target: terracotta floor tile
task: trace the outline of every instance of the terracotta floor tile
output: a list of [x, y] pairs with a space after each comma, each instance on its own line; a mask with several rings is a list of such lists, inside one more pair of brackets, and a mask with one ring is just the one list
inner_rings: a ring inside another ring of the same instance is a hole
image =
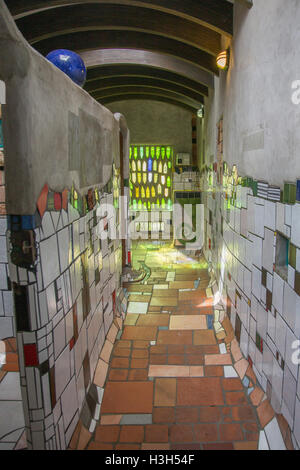
[[175, 411], [174, 407], [169, 407], [171, 408], [165, 407], [161, 407], [163, 408], [154, 408], [153, 411], [153, 423], [159, 424], [162, 423], [170, 424], [175, 422]]
[[96, 442], [107, 443], [112, 443], [117, 442], [119, 437], [120, 431], [120, 426], [116, 425], [108, 425], [104, 426], [99, 424], [96, 428], [95, 435], [95, 440]]
[[130, 369], [129, 372], [128, 380], [133, 381], [147, 381], [148, 379], [148, 369]]
[[137, 340], [133, 341], [133, 348], [136, 349], [147, 349], [149, 346], [149, 341], [143, 340]]
[[216, 424], [208, 423], [201, 423], [194, 425], [194, 427], [195, 439], [200, 442], [203, 443], [218, 441], [218, 429]]
[[124, 321], [124, 325], [127, 326], [131, 326], [136, 324], [138, 319], [140, 315], [138, 314], [127, 314], [125, 319]]
[[164, 346], [167, 348], [169, 356], [170, 355], [174, 354], [178, 355], [181, 355], [185, 353], [185, 348], [188, 347], [183, 344], [171, 344], [167, 346]]
[[210, 406], [208, 407], [200, 407], [199, 410], [199, 422], [208, 423], [216, 423], [220, 421], [221, 417], [221, 408], [219, 407], [214, 406]]
[[250, 395], [250, 399], [254, 406], [258, 406], [261, 402], [264, 396], [264, 392], [260, 387], [256, 387], [252, 393]]
[[198, 315], [171, 315], [170, 318], [170, 323], [169, 328], [171, 331], [174, 330], [206, 330], [207, 328], [206, 317], [204, 316]]
[[225, 391], [236, 391], [243, 390], [243, 386], [241, 380], [238, 378], [225, 378], [223, 379], [222, 380], [222, 386]]
[[224, 375], [224, 370], [222, 366], [205, 366], [204, 369], [204, 376], [211, 377], [223, 377]]
[[118, 346], [113, 349], [113, 356], [122, 357], [129, 357], [131, 353], [131, 349], [127, 348], [121, 348]]
[[232, 364], [232, 360], [230, 354], [211, 354], [205, 356], [205, 365], [230, 365]]
[[126, 340], [155, 340], [156, 338], [157, 333], [157, 329], [158, 328], [149, 326], [145, 327], [137, 326], [125, 326], [122, 338]]
[[158, 345], [165, 344], [174, 344], [172, 345], [181, 344], [192, 344], [192, 331], [167, 331], [161, 330], [163, 331], [159, 331], [158, 336], [157, 343]]
[[115, 347], [118, 348], [123, 348], [130, 349], [131, 347], [131, 341], [126, 341], [121, 340], [117, 341], [117, 342]]
[[106, 444], [93, 441], [93, 442], [90, 443], [88, 447], [88, 450], [98, 450], [96, 451], [103, 450], [111, 450], [113, 449], [113, 445], [111, 444]]
[[246, 406], [232, 407], [232, 416], [234, 421], [255, 421], [256, 417], [255, 416], [254, 409], [249, 405], [244, 405]]
[[122, 368], [126, 369], [129, 368], [129, 358], [125, 357], [117, 357], [113, 358], [110, 364], [111, 367], [114, 368]]
[[235, 442], [234, 445], [234, 449], [237, 450], [258, 450], [258, 442], [256, 441], [246, 441], [242, 442]]
[[114, 323], [113, 323], [110, 328], [107, 334], [107, 339], [113, 344], [114, 344], [116, 337], [118, 333], [118, 329]]
[[169, 442], [168, 431], [168, 426], [166, 425], [153, 424], [151, 425], [146, 425], [145, 428], [145, 441], [151, 443], [165, 443]]
[[258, 441], [259, 439], [259, 431], [258, 426], [256, 422], [249, 422], [245, 423], [242, 423], [242, 428], [244, 429], [245, 435], [245, 440], [250, 441]]
[[227, 392], [226, 395], [226, 403], [229, 405], [247, 405], [248, 403], [244, 392], [236, 391], [232, 392]]
[[171, 444], [171, 450], [200, 450], [200, 444], [194, 443], [183, 443], [179, 444]]
[[164, 307], [173, 306], [177, 306], [177, 302], [178, 302], [176, 297], [167, 297], [155, 296], [153, 293], [152, 298], [150, 304], [150, 306], [159, 306]]
[[158, 346], [155, 345], [150, 347], [150, 353], [154, 355], [159, 354], [166, 354], [167, 352], [167, 347], [166, 345], [162, 345]]
[[77, 446], [77, 450], [82, 450], [86, 449], [86, 447], [91, 438], [91, 433], [83, 426], [82, 425], [80, 432], [80, 434]]
[[154, 365], [166, 365], [168, 360], [166, 355], [157, 354], [153, 355], [151, 353], [150, 357], [149, 364]]
[[145, 315], [141, 315], [138, 320], [137, 325], [138, 326], [168, 326], [169, 324], [169, 315], [167, 314], [159, 314], [161, 315], [153, 314], [149, 314]]
[[135, 359], [147, 359], [149, 357], [149, 353], [147, 349], [134, 349], [132, 352], [132, 358]]
[[176, 407], [176, 422], [179, 423], [197, 423], [198, 421], [199, 415], [198, 410], [199, 410], [196, 406], [195, 408], [191, 407]]
[[127, 426], [121, 426], [121, 430], [120, 437], [119, 439], [120, 443], [140, 443], [144, 441], [144, 426], [125, 425]]
[[190, 377], [204, 377], [204, 370], [203, 366], [191, 366], [189, 367], [190, 371]]
[[192, 281], [172, 281], [169, 283], [170, 289], [194, 289], [194, 282]]
[[151, 382], [109, 382], [106, 384], [101, 410], [102, 413], [113, 414], [140, 413], [152, 413], [153, 395], [153, 383]]
[[268, 400], [264, 400], [257, 409], [257, 411], [260, 423], [262, 428], [263, 428], [272, 420], [275, 415], [274, 411]]
[[142, 369], [147, 368], [149, 363], [148, 359], [136, 358], [138, 359], [131, 359], [131, 368], [134, 369]]
[[189, 354], [191, 355], [186, 355], [185, 360], [186, 364], [191, 365], [203, 365], [204, 363], [204, 355], [200, 354], [193, 354], [195, 355]]
[[97, 386], [102, 387], [103, 387], [105, 382], [108, 370], [108, 364], [101, 359], [99, 359], [96, 369], [93, 381]]
[[154, 402], [154, 406], [175, 406], [176, 402], [176, 379], [170, 378], [160, 378], [155, 380], [155, 389]]
[[106, 340], [100, 354], [100, 358], [107, 363], [109, 363], [111, 353], [113, 348], [113, 344], [110, 341]]
[[220, 379], [216, 378], [191, 378], [187, 379], [179, 378], [177, 381], [177, 405], [182, 406], [187, 406], [222, 405], [224, 404], [222, 391]]
[[113, 381], [123, 381], [127, 380], [128, 374], [128, 370], [126, 369], [111, 369], [109, 373], [108, 380]]
[[168, 356], [168, 364], [173, 365], [185, 365], [185, 356], [183, 355], [179, 355], [173, 354]]
[[240, 441], [244, 439], [244, 437], [242, 429], [240, 425], [236, 423], [229, 423], [227, 424], [220, 424], [219, 430], [220, 434], [220, 440], [226, 442], [226, 441], [231, 442], [236, 441]]
[[174, 297], [178, 298], [178, 290], [176, 289], [163, 289], [155, 288], [153, 291], [153, 295], [155, 295], [155, 297]]
[[102, 415], [100, 420], [100, 424], [103, 425], [119, 425], [122, 417], [122, 415]]
[[247, 359], [242, 359], [240, 360], [234, 364], [234, 366], [237, 372], [241, 379], [243, 379], [247, 370], [249, 366], [248, 361], [245, 360]]
[[187, 442], [189, 443], [195, 441], [192, 425], [180, 424], [175, 424], [177, 425], [172, 425], [170, 428], [170, 442], [175, 443], [183, 443]]
[[132, 444], [126, 443], [128, 444], [118, 444], [115, 446], [115, 450], [140, 450], [141, 446], [137, 444]]
[[203, 447], [204, 450], [213, 450], [217, 451], [222, 450], [234, 450], [234, 448], [233, 443], [223, 443], [219, 442], [219, 443], [208, 444], [204, 444]]
[[189, 377], [189, 372], [190, 374], [189, 368], [188, 366], [166, 365], [150, 365], [149, 368], [149, 377]]
[[212, 345], [216, 344], [216, 339], [213, 330], [202, 330], [204, 331], [199, 330], [194, 332], [194, 339], [193, 344], [196, 345]]
[[141, 447], [141, 450], [168, 450], [170, 449], [170, 445], [166, 443], [165, 444], [157, 443], [143, 443]]

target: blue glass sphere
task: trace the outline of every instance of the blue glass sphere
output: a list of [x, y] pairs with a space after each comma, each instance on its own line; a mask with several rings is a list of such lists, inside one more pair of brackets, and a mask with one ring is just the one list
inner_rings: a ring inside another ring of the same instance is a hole
[[83, 87], [86, 79], [86, 68], [84, 63], [81, 57], [76, 53], [72, 51], [64, 49], [59, 49], [51, 52], [46, 56], [47, 59], [67, 75], [79, 86]]

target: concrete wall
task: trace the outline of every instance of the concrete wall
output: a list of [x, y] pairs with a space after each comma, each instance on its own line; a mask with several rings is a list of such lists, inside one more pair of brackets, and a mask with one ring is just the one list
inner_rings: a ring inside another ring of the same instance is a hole
[[[6, 196], [8, 212], [12, 214], [34, 214], [36, 201], [44, 184], [48, 183], [53, 190], [60, 191], [67, 187], [71, 187], [73, 182], [79, 190], [100, 183], [103, 187], [111, 176], [112, 161], [119, 158], [118, 126], [111, 112], [89, 97], [91, 96], [79, 87], [67, 76], [30, 47], [17, 29], [3, 2], [0, 4], [0, 79], [4, 81], [6, 86], [6, 104], [3, 108], [7, 192]], [[18, 199], [15, 192], [18, 187]]]
[[300, 50], [298, 46], [300, 41], [299, 23], [300, 19], [300, 3], [296, 0], [256, 0], [250, 10], [236, 2], [234, 20], [234, 38], [232, 44], [230, 68], [228, 72], [221, 72], [220, 78], [215, 80], [215, 91], [206, 101], [207, 131], [206, 156], [215, 155], [216, 143], [216, 123], [224, 113], [224, 159], [230, 164], [237, 164], [241, 175], [248, 175], [259, 179], [265, 179], [271, 184], [281, 184], [285, 181], [293, 181], [300, 176], [300, 137], [299, 133], [300, 107], [292, 103], [292, 81], [300, 79]]
[[174, 154], [181, 152], [186, 152], [192, 154], [192, 127], [191, 123], [192, 115], [190, 112], [175, 106], [159, 102], [143, 100], [134, 100], [130, 101], [117, 102], [107, 106], [113, 112], [120, 112], [125, 116], [127, 124], [131, 134], [131, 142], [139, 144], [166, 144], [174, 146]]

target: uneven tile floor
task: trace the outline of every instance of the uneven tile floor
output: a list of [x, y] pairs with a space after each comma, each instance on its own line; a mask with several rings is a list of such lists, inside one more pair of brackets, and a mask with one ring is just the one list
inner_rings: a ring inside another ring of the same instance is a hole
[[211, 299], [206, 299], [206, 289], [210, 283], [205, 259], [194, 259], [167, 245], [159, 242], [155, 244], [137, 243], [133, 250], [134, 268], [142, 261], [151, 269], [151, 277], [144, 283], [127, 285], [129, 306], [122, 333], [113, 345], [101, 409], [101, 419], [88, 446], [91, 450], [177, 449], [204, 450], [257, 449], [260, 425], [257, 413], [241, 380], [232, 366], [232, 358], [222, 340], [217, 340], [213, 327], [213, 311]]

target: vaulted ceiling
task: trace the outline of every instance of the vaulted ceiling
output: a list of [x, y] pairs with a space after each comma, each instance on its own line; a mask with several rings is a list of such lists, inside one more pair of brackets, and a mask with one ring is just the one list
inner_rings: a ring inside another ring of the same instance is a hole
[[5, 0], [20, 30], [31, 45], [44, 55], [55, 49], [63, 48], [74, 50], [82, 56], [88, 68], [87, 80], [85, 88], [94, 98], [105, 104], [126, 99], [153, 99], [178, 105], [193, 111], [198, 109], [213, 82], [213, 74], [217, 74], [216, 57], [221, 50], [221, 36], [232, 36], [233, 20], [233, 4], [226, 0], [37, 0]]

